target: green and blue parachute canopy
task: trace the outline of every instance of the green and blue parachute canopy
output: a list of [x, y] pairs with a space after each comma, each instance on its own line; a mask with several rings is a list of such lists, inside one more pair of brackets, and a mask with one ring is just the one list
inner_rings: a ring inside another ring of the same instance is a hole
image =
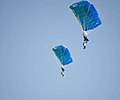
[[57, 57], [60, 61], [63, 66], [66, 65], [71, 64], [69, 63], [73, 62], [71, 55], [68, 49], [61, 45], [57, 46], [56, 46], [53, 48], [52, 49]]
[[82, 0], [78, 2], [70, 5], [70, 10], [71, 8], [74, 14], [77, 18], [80, 23], [81, 23], [83, 31], [93, 30], [95, 28], [101, 24], [101, 21], [98, 15], [98, 13], [95, 8], [93, 4], [92, 4], [86, 0]]

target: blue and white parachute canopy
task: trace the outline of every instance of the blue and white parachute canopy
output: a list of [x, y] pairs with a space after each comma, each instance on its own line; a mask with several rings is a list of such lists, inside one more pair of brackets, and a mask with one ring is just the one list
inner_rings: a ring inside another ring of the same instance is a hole
[[71, 8], [74, 14], [77, 18], [81, 24], [82, 26], [83, 31], [93, 30], [95, 28], [101, 24], [101, 21], [98, 15], [98, 13], [95, 8], [93, 4], [92, 4], [86, 0], [82, 0], [78, 2], [70, 5], [70, 10]]
[[52, 49], [57, 57], [60, 61], [63, 66], [66, 65], [71, 64], [69, 63], [73, 62], [72, 58], [68, 49], [61, 45], [60, 45], [58, 46], [57, 46]]

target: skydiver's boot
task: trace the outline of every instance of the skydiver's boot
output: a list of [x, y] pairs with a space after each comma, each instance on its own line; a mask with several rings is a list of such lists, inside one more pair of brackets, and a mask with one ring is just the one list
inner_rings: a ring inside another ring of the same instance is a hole
[[87, 43], [89, 40], [87, 37], [86, 39]]
[[85, 45], [83, 49], [86, 49], [86, 47]]

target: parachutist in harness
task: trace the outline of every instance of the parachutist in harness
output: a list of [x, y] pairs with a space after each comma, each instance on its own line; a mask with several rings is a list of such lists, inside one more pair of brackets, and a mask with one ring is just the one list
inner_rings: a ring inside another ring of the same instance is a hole
[[100, 25], [102, 24], [102, 22], [96, 9], [93, 4], [88, 1], [90, 0], [81, 0], [78, 2], [74, 3], [69, 6], [69, 7], [72, 11], [80, 23], [82, 28], [84, 38], [83, 47], [84, 47], [83, 49], [87, 48], [86, 47], [87, 42], [89, 41], [87, 37], [88, 36], [88, 32], [90, 32], [96, 28]]
[[61, 73], [62, 77], [64, 77], [64, 72], [65, 70], [62, 66], [61, 69], [62, 70]]
[[86, 45], [89, 40], [87, 37], [87, 34], [84, 30], [83, 32], [83, 36], [84, 40], [83, 45], [83, 49], [87, 48], [86, 47]]
[[86, 36], [83, 35], [84, 40], [83, 45], [84, 48], [83, 49], [87, 48], [86, 47], [86, 45], [89, 40]]

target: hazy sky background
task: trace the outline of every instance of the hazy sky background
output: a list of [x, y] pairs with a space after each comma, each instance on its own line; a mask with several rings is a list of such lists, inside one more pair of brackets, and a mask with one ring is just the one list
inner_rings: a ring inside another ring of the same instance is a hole
[[[81, 28], [79, 23], [69, 8], [70, 4], [79, 1], [77, 0], [0, 0], [0, 100], [120, 100], [120, 38], [120, 5], [120, 0], [90, 0], [94, 5], [98, 11], [102, 21], [102, 25], [95, 29], [89, 36], [90, 41], [87, 46], [86, 50], [83, 50], [82, 43], [83, 40]], [[65, 77], [61, 77], [60, 72], [60, 68], [61, 64], [54, 54], [52, 50], [53, 47], [60, 44], [62, 44], [70, 50], [74, 62], [66, 67]]]

